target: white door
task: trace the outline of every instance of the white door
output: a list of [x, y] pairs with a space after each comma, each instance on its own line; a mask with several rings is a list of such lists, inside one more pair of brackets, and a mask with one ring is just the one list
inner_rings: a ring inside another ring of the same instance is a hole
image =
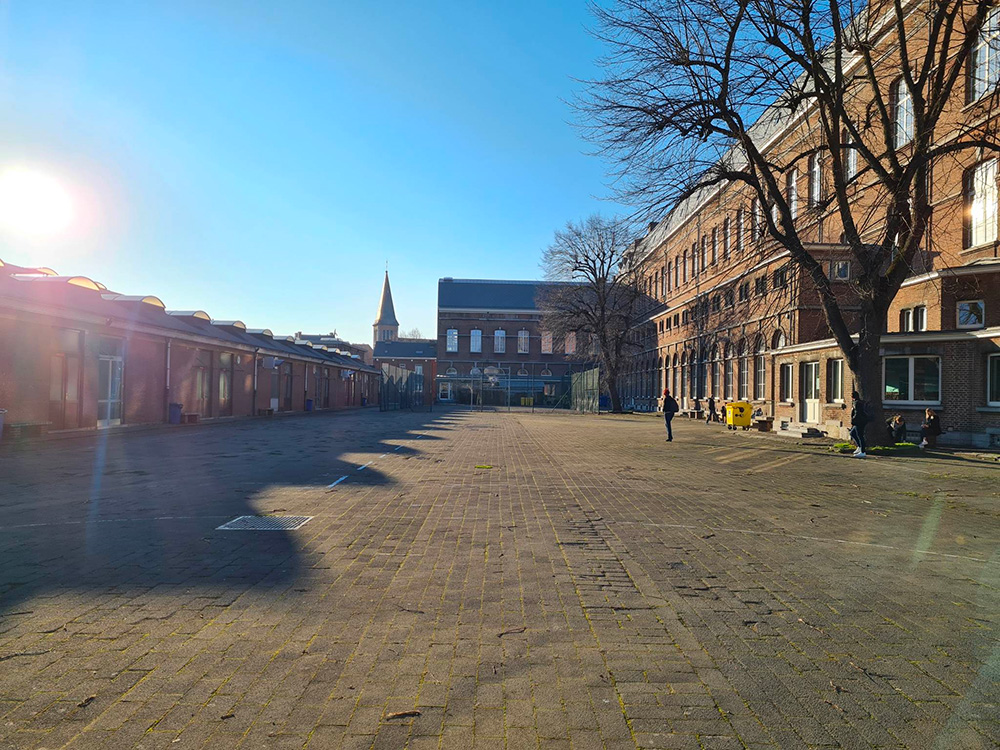
[[818, 424], [820, 420], [820, 385], [819, 362], [807, 362], [802, 364], [802, 421], [809, 423]]

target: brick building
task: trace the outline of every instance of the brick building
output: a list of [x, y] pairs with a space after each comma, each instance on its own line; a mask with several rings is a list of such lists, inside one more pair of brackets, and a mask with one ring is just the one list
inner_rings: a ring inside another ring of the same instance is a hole
[[242, 322], [214, 320], [203, 311], [168, 311], [158, 297], [120, 295], [83, 276], [63, 277], [48, 271], [0, 263], [0, 408], [6, 409], [4, 434], [27, 433], [167, 422], [175, 402], [187, 421], [308, 410], [343, 408], [377, 402], [378, 372], [356, 357], [301, 338], [276, 336], [268, 329], [249, 330]]
[[591, 367], [582, 359], [582, 348], [573, 333], [560, 338], [544, 330], [539, 300], [548, 282], [442, 278], [438, 284], [437, 395], [441, 401], [467, 401], [474, 388], [490, 383], [499, 391], [509, 392], [513, 398], [532, 397], [536, 403], [556, 403], [567, 392], [569, 374]]
[[[635, 334], [641, 350], [634, 356], [625, 386], [625, 402], [638, 409], [659, 410], [662, 389], [669, 386], [685, 411], [696, 412], [706, 397], [750, 400], [789, 434], [811, 428], [839, 438], [847, 435], [852, 376], [828, 328], [814, 284], [763, 231], [765, 208], [742, 185], [722, 184], [701, 190], [674, 208], [635, 244], [633, 261], [641, 266], [650, 307], [647, 321]], [[1000, 445], [1000, 254], [997, 159], [988, 153], [957, 152], [935, 164], [931, 175], [933, 211], [928, 234], [890, 311], [888, 327], [882, 339], [884, 408], [889, 414], [900, 413], [915, 436], [927, 406], [941, 414], [942, 444]], [[797, 229], [823, 266], [854, 331], [858, 323], [851, 318], [854, 273], [852, 253], [838, 242], [843, 228], [835, 206], [822, 201], [832, 188], [831, 163], [815, 152], [785, 175], [783, 197], [789, 206], [801, 206], [796, 215]], [[820, 127], [813, 112], [794, 115], [768, 111], [754, 131], [760, 148], [780, 162], [785, 154], [804, 153]], [[979, 105], [1000, 82], [1000, 74], [984, 55], [973, 55], [964, 93], [942, 120], [958, 128], [970, 118], [984, 117]], [[880, 200], [873, 182], [862, 173], [843, 174], [851, 201], [859, 210]], [[898, 149], [906, 150], [907, 107], [899, 105], [898, 82], [892, 110]], [[977, 47], [1000, 41], [1000, 11], [995, 10]], [[898, 53], [882, 49], [879, 63], [899, 71]], [[875, 242], [884, 228], [875, 225], [862, 228]], [[912, 14], [914, 39], [919, 39], [920, 14]], [[950, 134], [942, 128], [938, 142], [947, 144]], [[848, 153], [844, 169], [856, 170]]]

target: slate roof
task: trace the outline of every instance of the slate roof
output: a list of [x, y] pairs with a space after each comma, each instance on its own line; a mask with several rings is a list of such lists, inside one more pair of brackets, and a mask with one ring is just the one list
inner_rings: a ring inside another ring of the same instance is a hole
[[392, 358], [400, 359], [417, 358], [436, 358], [436, 340], [430, 339], [398, 339], [387, 341], [377, 341], [374, 352], [374, 357], [387, 359]]
[[394, 308], [388, 274], [386, 270], [383, 288], [379, 307], [374, 325], [395, 326], [399, 325], [394, 313]]
[[438, 309], [478, 310], [491, 311], [512, 310], [540, 312], [537, 300], [541, 292], [548, 288], [573, 282], [520, 281], [516, 280], [488, 280], [443, 278], [439, 280], [438, 293]]
[[157, 298], [149, 296], [144, 298], [122, 297], [83, 277], [53, 277], [40, 280], [38, 269], [20, 267], [0, 262], [0, 303], [72, 318], [79, 316], [112, 322], [125, 333], [142, 328], [155, 330], [161, 335], [182, 339], [186, 336], [207, 338], [222, 346], [257, 349], [270, 356], [292, 356], [373, 373], [377, 371], [358, 360], [304, 344], [297, 344], [282, 337], [250, 332], [233, 321], [212, 321], [202, 314], [168, 312]]

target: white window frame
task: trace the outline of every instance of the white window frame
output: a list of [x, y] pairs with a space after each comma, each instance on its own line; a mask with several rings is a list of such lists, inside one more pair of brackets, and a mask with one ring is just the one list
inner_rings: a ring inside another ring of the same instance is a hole
[[786, 175], [786, 200], [788, 204], [792, 221], [798, 218], [798, 189], [797, 182], [798, 178], [797, 169], [793, 167]]
[[754, 370], [754, 400], [764, 400], [766, 396], [766, 359], [764, 354], [759, 353], [755, 355]]
[[552, 354], [553, 350], [553, 334], [547, 331], [541, 332], [541, 354]]
[[[976, 300], [962, 300], [957, 302], [956, 307], [956, 326], [960, 329], [980, 329], [985, 327], [985, 302], [981, 299]], [[962, 324], [962, 305], [971, 305], [973, 304], [979, 304], [982, 314], [980, 323], [971, 323]]]
[[745, 210], [741, 208], [737, 211], [736, 226], [736, 252], [739, 257], [745, 252], [745, 237], [744, 233], [745, 227]]
[[894, 86], [892, 100], [894, 132], [893, 137], [895, 149], [901, 148], [912, 141], [914, 134], [914, 118], [912, 97], [903, 77], [899, 77]]
[[728, 400], [732, 400], [734, 392], [733, 384], [734, 374], [734, 359], [731, 357], [727, 357], [724, 361], [723, 373], [724, 383], [724, 397]]
[[905, 309], [901, 310], [901, 332], [912, 332], [914, 329], [914, 320], [913, 311], [910, 307]]
[[858, 148], [851, 142], [845, 145], [845, 154], [844, 158], [845, 168], [845, 182], [851, 182], [858, 177]]
[[781, 401], [785, 403], [793, 403], [794, 373], [794, 364], [780, 364], [780, 373], [781, 383], [780, 387], [781, 391], [779, 395]]
[[528, 330], [521, 329], [518, 333], [518, 339], [517, 348], [518, 354], [528, 354], [530, 351], [530, 334]]
[[739, 356], [739, 376], [738, 391], [740, 400], [747, 401], [749, 394], [749, 358], [747, 355]]
[[472, 329], [470, 332], [470, 353], [482, 353], [482, 329]]
[[723, 260], [727, 260], [730, 256], [731, 228], [731, 221], [729, 217], [726, 217], [723, 223]]
[[494, 353], [506, 353], [506, 333], [504, 329], [496, 329], [494, 333]]
[[711, 252], [711, 262], [714, 266], [718, 261], [718, 227], [713, 227], [711, 238], [712, 247]]
[[453, 328], [447, 329], [446, 336], [446, 352], [453, 353], [458, 352], [458, 330]]
[[[884, 357], [882, 362], [883, 404], [887, 406], [915, 405], [924, 406], [939, 406], [941, 402], [942, 385], [941, 356], [932, 354], [919, 354], [913, 355]], [[915, 359], [935, 359], [938, 363], [938, 400], [913, 400]], [[886, 365], [889, 360], [908, 360], [908, 382], [909, 392], [906, 399], [890, 400], [885, 399], [886, 375]]]
[[997, 241], [998, 227], [998, 196], [997, 175], [997, 158], [985, 160], [974, 166], [966, 178], [965, 193], [965, 209], [968, 213], [967, 247], [972, 248]]
[[840, 358], [832, 358], [827, 361], [827, 392], [830, 403], [844, 403], [844, 359]]
[[970, 62], [971, 72], [969, 79], [970, 94], [969, 101], [977, 101], [994, 90], [1000, 82], [1000, 22], [1000, 9], [995, 8], [989, 12], [984, 22], [980, 34], [973, 49]]
[[[1000, 407], [1000, 387], [997, 388], [997, 392], [991, 394], [990, 390], [991, 382], [991, 371], [993, 368], [1000, 369], [1000, 354], [992, 354], [987, 357], [986, 368], [986, 401], [987, 405], [995, 407]], [[991, 400], [991, 395], [996, 397]]]
[[832, 281], [836, 281], [845, 282], [850, 280], [851, 276], [851, 261], [847, 260], [837, 260], [831, 261], [830, 268], [830, 277]]
[[822, 165], [818, 152], [809, 156], [809, 190], [808, 199], [810, 207], [815, 207], [819, 205], [822, 199], [822, 174], [821, 169]]
[[913, 308], [913, 331], [927, 331], [927, 310], [926, 305], [918, 305]]

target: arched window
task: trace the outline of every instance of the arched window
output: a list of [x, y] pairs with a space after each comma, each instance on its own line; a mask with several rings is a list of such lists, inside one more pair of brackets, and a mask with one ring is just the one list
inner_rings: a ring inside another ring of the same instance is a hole
[[913, 139], [914, 131], [914, 117], [912, 96], [902, 76], [892, 85], [891, 96], [894, 147], [898, 149], [907, 144]]
[[765, 341], [763, 335], [758, 335], [755, 346], [754, 369], [754, 400], [761, 400], [765, 399], [766, 387], [766, 362], [764, 353], [765, 349]]
[[706, 398], [708, 371], [708, 350], [702, 349], [700, 353], [700, 357], [698, 365], [697, 384], [697, 394], [698, 398]]
[[720, 372], [719, 371], [719, 346], [715, 345], [712, 350], [711, 355], [711, 386], [709, 390], [710, 394], [717, 397], [721, 396], [722, 392], [719, 379]]
[[725, 349], [724, 372], [724, 398], [731, 401], [734, 397], [734, 351], [731, 343], [727, 343]]
[[779, 349], [785, 346], [786, 341], [783, 331], [779, 330], [773, 334], [771, 348], [774, 349]]
[[739, 374], [738, 391], [740, 400], [747, 400], [749, 396], [749, 365], [746, 339], [740, 341], [738, 354], [739, 360]]
[[688, 359], [687, 354], [685, 351], [681, 356], [680, 394], [679, 395], [681, 399], [684, 399], [687, 393], [688, 369]]

